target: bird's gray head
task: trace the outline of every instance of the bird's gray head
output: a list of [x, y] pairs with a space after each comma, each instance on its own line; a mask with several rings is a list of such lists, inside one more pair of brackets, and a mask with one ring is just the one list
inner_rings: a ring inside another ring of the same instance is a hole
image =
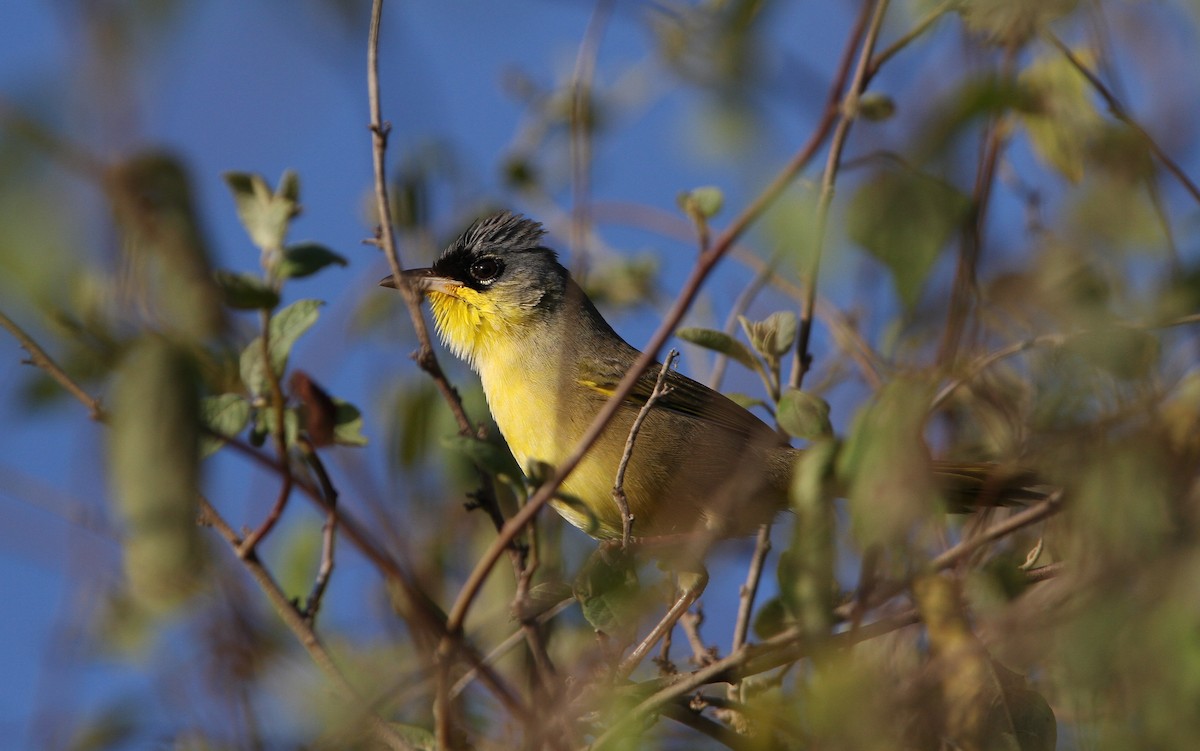
[[561, 298], [567, 284], [567, 271], [557, 260], [557, 253], [541, 244], [545, 231], [540, 223], [513, 212], [501, 212], [476, 221], [446, 249], [432, 268], [440, 276], [456, 280], [472, 290], [485, 294], [499, 306], [500, 310], [509, 309], [515, 314], [524, 315], [536, 308], [554, 305]]

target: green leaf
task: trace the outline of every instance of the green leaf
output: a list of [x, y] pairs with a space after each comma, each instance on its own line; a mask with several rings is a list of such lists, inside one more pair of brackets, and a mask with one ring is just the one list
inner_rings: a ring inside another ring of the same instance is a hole
[[1119, 327], [1110, 327], [1081, 333], [1067, 339], [1063, 349], [1080, 357], [1087, 362], [1108, 372], [1119, 379], [1132, 382], [1150, 376], [1157, 366], [1161, 347], [1158, 338], [1144, 330]]
[[282, 259], [276, 269], [276, 273], [279, 278], [302, 278], [313, 274], [321, 269], [331, 265], [347, 266], [348, 262], [344, 257], [319, 244], [313, 243], [301, 243], [284, 248]]
[[133, 268], [141, 270], [131, 275], [129, 281], [144, 288], [126, 290], [151, 307], [154, 317], [172, 331], [206, 343], [225, 325], [219, 291], [212, 278], [211, 256], [200, 227], [189, 176], [180, 159], [170, 153], [142, 152], [115, 166], [107, 178], [116, 216], [123, 232], [122, 243]]
[[388, 725], [415, 751], [439, 751], [439, 746], [435, 735], [427, 729], [417, 726], [392, 722]]
[[[234, 437], [244, 430], [249, 421], [251, 407], [243, 395], [231, 393], [205, 397], [200, 403], [200, 417], [202, 424], [215, 433], [229, 437]], [[208, 456], [220, 449], [224, 443], [218, 439], [207, 435], [201, 438], [201, 456]]]
[[264, 252], [282, 250], [290, 221], [299, 213], [298, 195], [299, 191], [298, 177], [289, 171], [282, 178], [279, 192], [273, 192], [263, 177], [256, 174], [232, 172], [224, 174], [225, 180], [233, 195], [238, 215], [252, 242]]
[[279, 293], [269, 285], [253, 275], [217, 269], [214, 273], [214, 278], [222, 294], [225, 304], [232, 308], [245, 310], [256, 309], [272, 310], [280, 303]]
[[277, 197], [294, 205], [298, 205], [300, 198], [300, 182], [297, 174], [294, 170], [286, 169], [281, 176], [280, 183], [277, 192]]
[[681, 193], [677, 198], [678, 206], [690, 217], [700, 220], [706, 220], [711, 218], [719, 212], [723, 206], [723, 193], [719, 188], [712, 186], [705, 186]]
[[280, 588], [290, 598], [295, 598], [303, 605], [303, 600], [311, 589], [314, 576], [318, 568], [321, 554], [321, 521], [311, 518], [305, 518], [285, 526], [281, 524], [272, 537], [272, 544], [277, 563], [273, 570]]
[[780, 558], [778, 568], [781, 601], [808, 637], [819, 639], [829, 635], [833, 625], [833, 602], [836, 589], [835, 568], [836, 548], [833, 508], [835, 465], [840, 445], [833, 439], [815, 440], [796, 462], [789, 491], [790, 504], [795, 516], [791, 542]]
[[811, 393], [789, 388], [781, 397], [776, 412], [776, 418], [780, 426], [792, 437], [810, 440], [823, 436], [832, 436], [832, 426], [829, 418], [830, 406], [825, 400]]
[[1023, 45], [1054, 20], [1068, 13], [1075, 7], [1077, 0], [967, 0], [956, 4], [967, 30], [984, 37], [993, 43], [1003, 47], [1015, 49]]
[[200, 478], [199, 459], [200, 410], [199, 405], [199, 380], [193, 363], [184, 351], [161, 337], [153, 336], [137, 341], [120, 363], [113, 389], [110, 455], [117, 510], [123, 529], [124, 568], [132, 598], [150, 611], [164, 610], [180, 603], [200, 585], [203, 566], [203, 547], [196, 522]]
[[728, 356], [750, 369], [758, 371], [761, 367], [751, 351], [743, 344], [729, 335], [717, 330], [695, 327], [684, 327], [676, 330], [676, 336], [683, 340]]
[[[1055, 168], [1072, 182], [1077, 182], [1082, 178], [1090, 144], [1100, 137], [1104, 129], [1104, 122], [1091, 101], [1086, 80], [1065, 56], [1056, 51], [1036, 61], [1020, 74], [1017, 82], [1028, 90], [1033, 105], [1020, 115], [1032, 147], [1039, 160]], [[1092, 56], [1080, 51], [1076, 56], [1087, 66]]]
[[511, 481], [519, 481], [523, 474], [508, 450], [494, 443], [471, 436], [456, 434], [441, 438], [443, 446], [462, 455], [483, 471], [493, 476], [507, 478]]
[[595, 628], [610, 635], [628, 633], [636, 626], [640, 610], [637, 572], [631, 556], [621, 554], [617, 551], [596, 550], [588, 559], [575, 579], [573, 588], [585, 618]]
[[752, 628], [756, 636], [763, 640], [768, 639], [784, 631], [789, 625], [788, 613], [779, 597], [774, 597], [763, 603], [755, 614]]
[[937, 507], [938, 493], [928, 450], [923, 440], [923, 431], [932, 392], [928, 384], [911, 379], [900, 378], [887, 383], [858, 414], [837, 460], [837, 473], [847, 493], [852, 519], [852, 529], [862, 546], [883, 545], [909, 540], [915, 526], [930, 517]]
[[753, 348], [773, 362], [789, 351], [795, 342], [798, 330], [798, 319], [795, 313], [788, 311], [780, 311], [772, 314], [762, 321], [751, 321], [743, 316], [739, 316], [739, 320]]
[[565, 582], [556, 580], [539, 583], [530, 588], [526, 597], [523, 602], [519, 603], [520, 610], [513, 615], [524, 621], [535, 618], [555, 607], [565, 600], [574, 597], [572, 587]]
[[365, 446], [368, 442], [367, 437], [362, 433], [363, 421], [360, 410], [352, 404], [343, 400], [333, 397], [332, 399], [336, 407], [335, 418], [334, 442], [341, 445], [356, 446]]
[[896, 108], [894, 99], [887, 95], [876, 92], [866, 92], [858, 99], [858, 113], [868, 121], [877, 122], [887, 120], [894, 115]]
[[725, 393], [725, 396], [738, 405], [748, 410], [757, 407], [763, 407], [767, 406], [765, 401], [760, 398], [754, 397], [744, 393], [736, 392]]
[[[319, 308], [323, 303], [317, 300], [306, 299], [297, 301], [275, 313], [271, 318], [269, 329], [269, 344], [273, 371], [280, 376], [284, 373], [290, 352], [298, 338], [314, 324], [318, 317]], [[240, 358], [240, 373], [243, 382], [251, 393], [257, 396], [265, 394], [267, 390], [267, 378], [263, 358], [261, 337], [256, 337], [243, 351]]]
[[970, 200], [950, 185], [923, 174], [908, 171], [888, 170], [879, 173], [861, 187], [851, 199], [847, 211], [848, 235], [889, 268], [899, 298], [909, 309], [915, 305], [928, 274], [951, 233], [960, 226], [970, 210]]

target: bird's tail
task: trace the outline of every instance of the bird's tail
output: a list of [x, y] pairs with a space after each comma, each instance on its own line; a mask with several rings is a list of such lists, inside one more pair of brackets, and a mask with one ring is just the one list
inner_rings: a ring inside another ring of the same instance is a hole
[[1053, 490], [1030, 469], [1008, 465], [982, 462], [933, 461], [933, 470], [945, 497], [949, 513], [969, 513], [986, 507], [1024, 505], [1045, 499]]

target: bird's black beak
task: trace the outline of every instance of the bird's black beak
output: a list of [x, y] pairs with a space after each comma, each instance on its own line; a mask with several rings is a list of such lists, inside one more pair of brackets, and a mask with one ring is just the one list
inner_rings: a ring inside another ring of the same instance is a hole
[[[418, 268], [403, 271], [399, 281], [408, 285], [412, 288], [422, 292], [431, 291], [446, 291], [450, 288], [460, 286], [460, 283], [455, 282], [440, 275], [432, 268]], [[400, 289], [400, 285], [394, 275], [390, 275], [379, 281], [379, 286], [394, 289]]]

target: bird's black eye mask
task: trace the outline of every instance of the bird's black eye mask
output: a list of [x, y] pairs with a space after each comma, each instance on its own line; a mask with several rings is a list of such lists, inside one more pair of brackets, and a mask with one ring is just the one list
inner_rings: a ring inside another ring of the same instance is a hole
[[540, 224], [513, 212], [502, 212], [478, 220], [450, 245], [432, 267], [438, 275], [455, 280], [476, 291], [482, 291], [501, 278], [507, 266], [506, 257], [522, 252], [547, 253], [553, 259], [556, 254], [539, 243], [545, 232]]
[[501, 279], [517, 254], [531, 254], [548, 256], [552, 261], [556, 261], [556, 255], [553, 250], [541, 246], [522, 250], [505, 249], [502, 253], [484, 251], [472, 251], [460, 248], [449, 248], [433, 265], [433, 270], [440, 276], [455, 280], [476, 291], [483, 291]]
[[472, 289], [480, 291], [490, 286], [502, 276], [506, 267], [504, 259], [498, 255], [486, 253], [474, 253], [453, 249], [434, 262], [433, 269], [438, 275], [455, 280]]

